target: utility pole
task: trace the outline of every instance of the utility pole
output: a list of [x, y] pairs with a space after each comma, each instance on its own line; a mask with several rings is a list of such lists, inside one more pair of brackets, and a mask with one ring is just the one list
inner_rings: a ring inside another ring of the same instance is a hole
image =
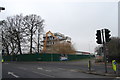
[[[3, 29], [2, 31], [2, 48], [3, 46]], [[5, 10], [5, 8], [4, 7], [0, 7], [0, 13], [1, 11], [1, 10]], [[3, 23], [3, 21], [1, 21], [0, 25], [4, 24]]]
[[104, 34], [104, 29], [102, 29], [102, 33], [103, 45], [103, 49], [104, 57], [105, 69], [105, 73], [107, 73], [107, 66], [106, 53], [106, 47]]
[[[2, 53], [4, 51], [3, 48], [3, 29], [2, 32]], [[5, 10], [5, 8], [4, 7], [0, 7], [0, 13], [1, 11], [1, 10]], [[3, 21], [1, 21], [0, 24], [1, 26], [3, 23]], [[1, 50], [1, 49], [0, 48], [0, 50]]]

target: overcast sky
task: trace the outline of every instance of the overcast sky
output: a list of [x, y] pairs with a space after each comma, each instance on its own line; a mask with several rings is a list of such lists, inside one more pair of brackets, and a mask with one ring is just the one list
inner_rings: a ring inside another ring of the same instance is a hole
[[2, 6], [6, 8], [6, 10], [5, 11], [1, 11], [0, 16], [0, 20], [6, 19], [7, 16], [11, 16], [22, 13], [23, 15], [34, 14], [40, 15], [45, 21], [45, 30], [46, 32], [50, 30], [52, 32], [59, 32], [64, 34], [72, 38], [72, 41], [76, 49], [81, 51], [85, 51], [94, 52], [94, 49], [96, 45], [97, 47], [96, 40], [96, 30], [98, 29], [109, 28], [107, 29], [111, 30], [111, 35], [114, 36], [118, 36], [118, 21], [117, 23], [118, 17], [118, 8], [117, 1], [115, 0], [103, 0], [105, 1], [97, 0], [91, 0], [93, 1], [88, 0], [82, 1], [84, 0], [0, 0], [0, 6]]

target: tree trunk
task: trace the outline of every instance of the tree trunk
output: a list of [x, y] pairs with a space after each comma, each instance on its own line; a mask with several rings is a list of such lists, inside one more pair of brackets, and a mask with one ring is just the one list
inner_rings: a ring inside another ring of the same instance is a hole
[[19, 54], [22, 54], [21, 48], [21, 44], [19, 36], [18, 37], [18, 49], [20, 50], [17, 50], [21, 53]]
[[30, 42], [30, 54], [32, 54], [32, 41], [33, 31], [31, 29], [31, 33]]
[[40, 34], [38, 32], [38, 54], [39, 52], [39, 38]]
[[21, 55], [22, 53], [20, 41], [19, 39], [18, 47], [19, 45], [19, 51]]
[[8, 56], [9, 54], [9, 49], [7, 45], [6, 44], [6, 50]]

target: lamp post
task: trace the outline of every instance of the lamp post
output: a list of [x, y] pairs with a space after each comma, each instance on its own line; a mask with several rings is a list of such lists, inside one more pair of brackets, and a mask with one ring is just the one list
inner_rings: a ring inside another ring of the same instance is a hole
[[[3, 46], [3, 43], [2, 43], [2, 47], [0, 46], [0, 61], [2, 61], [3, 62], [4, 60], [2, 59], [2, 54], [1, 54], [1, 51]], [[1, 10], [5, 10], [5, 8], [4, 7], [0, 7], [0, 12], [1, 12]], [[2, 65], [0, 65], [1, 68], [0, 68], [0, 72], [2, 71]], [[0, 75], [0, 80], [2, 78], [1, 74], [2, 75], [2, 73], [0, 73], [1, 75]], [[3, 22], [0, 23], [1, 26]], [[3, 38], [3, 33], [2, 33], [2, 38]], [[0, 41], [0, 45], [1, 45], [1, 41]], [[2, 31], [3, 32], [3, 31]], [[3, 41], [3, 40], [2, 40]]]

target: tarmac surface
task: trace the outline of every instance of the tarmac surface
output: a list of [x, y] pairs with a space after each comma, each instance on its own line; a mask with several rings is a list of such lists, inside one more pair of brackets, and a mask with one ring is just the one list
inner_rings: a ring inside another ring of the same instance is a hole
[[91, 60], [92, 64], [92, 68], [90, 72], [88, 69], [88, 61], [90, 60], [82, 60], [78, 61], [70, 61], [54, 62], [4, 62], [2, 66], [3, 67], [2, 70], [2, 77], [3, 79], [8, 78], [37, 78], [35, 79], [40, 78], [73, 78], [71, 79], [76, 78], [80, 78], [93, 79], [91, 78], [97, 79], [101, 79], [102, 77], [102, 80], [106, 79], [115, 80], [120, 80], [120, 78], [117, 76], [116, 75], [112, 69], [112, 68], [111, 64], [107, 64], [108, 66], [107, 65], [108, 71], [108, 73], [105, 73], [104, 70], [104, 64], [102, 63], [95, 63], [94, 60]]

